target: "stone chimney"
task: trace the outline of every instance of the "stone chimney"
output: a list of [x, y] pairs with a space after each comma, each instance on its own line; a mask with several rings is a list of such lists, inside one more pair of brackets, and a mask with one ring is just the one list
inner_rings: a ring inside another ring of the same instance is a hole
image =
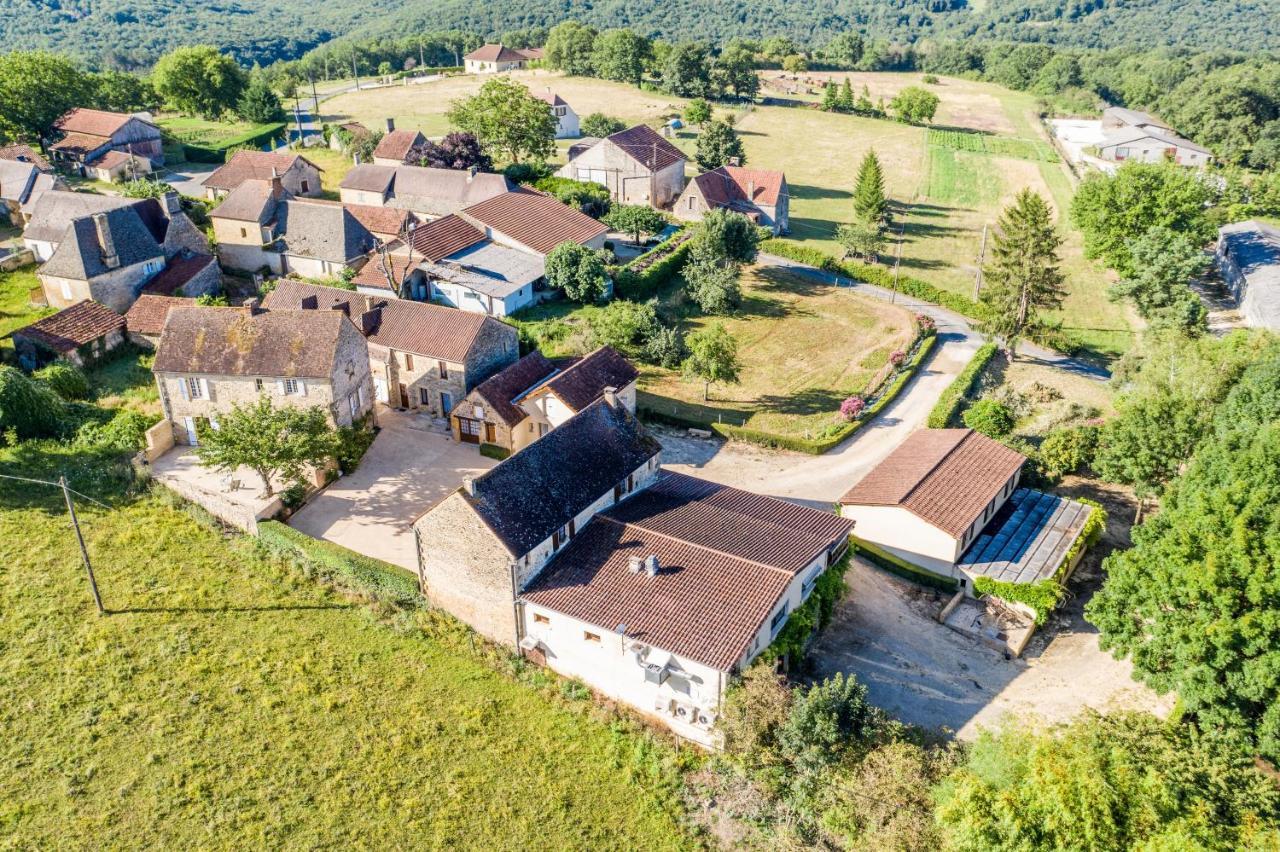
[[618, 409], [619, 407], [619, 401], [617, 395], [617, 388], [612, 386], [608, 386], [603, 389], [602, 394], [604, 400], [611, 408]]
[[180, 212], [181, 208], [179, 195], [176, 191], [170, 190], [165, 193], [163, 200], [166, 211], [169, 217], [172, 217]]
[[305, 310], [314, 310], [318, 308], [318, 297], [314, 294], [310, 294], [302, 298], [300, 302], [300, 309]]
[[255, 316], [264, 312], [261, 306], [260, 298], [250, 298], [243, 303], [243, 308], [249, 316]]
[[277, 167], [273, 165], [271, 168], [271, 179], [274, 181], [280, 177], [279, 172]]
[[395, 128], [395, 123], [393, 118], [389, 117], [385, 119], [386, 132], [389, 133], [394, 132]]
[[474, 496], [476, 492], [475, 483], [475, 479], [472, 477], [464, 477], [462, 481], [462, 487], [467, 494], [471, 496]]
[[747, 200], [753, 202], [755, 198], [756, 188], [754, 180], [748, 180], [747, 185]]
[[284, 189], [281, 178], [275, 173], [276, 171], [273, 167], [273, 174], [270, 180], [271, 188], [271, 198], [278, 200], [284, 196]]
[[350, 317], [350, 304], [347, 302], [339, 302], [330, 305], [331, 310], [339, 311]]
[[92, 215], [97, 241], [102, 257], [102, 262], [107, 269], [116, 269], [120, 264], [119, 257], [116, 251], [108, 220], [107, 214], [100, 212]]
[[471, 183], [474, 179], [478, 173], [478, 167], [474, 165], [469, 167], [468, 172], [467, 183]]
[[358, 324], [363, 335], [367, 337], [376, 332], [380, 324], [381, 318], [381, 307], [376, 307], [372, 309], [364, 312], [360, 315]]
[[729, 158], [727, 165], [731, 166], [736, 167], [740, 166], [740, 158], [735, 156]]
[[644, 566], [646, 574], [651, 577], [656, 577], [660, 572], [660, 565], [659, 560], [656, 554], [651, 554], [644, 559]]

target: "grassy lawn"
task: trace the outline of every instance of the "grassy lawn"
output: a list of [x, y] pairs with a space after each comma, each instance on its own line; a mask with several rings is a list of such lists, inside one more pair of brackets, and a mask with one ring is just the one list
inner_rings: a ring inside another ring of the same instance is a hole
[[8, 272], [0, 272], [0, 351], [7, 350], [11, 352], [13, 347], [11, 339], [2, 337], [15, 329], [25, 326], [38, 319], [54, 312], [51, 308], [33, 306], [30, 301], [30, 292], [41, 284], [35, 274], [36, 266], [31, 265]]
[[1063, 427], [1077, 425], [1094, 418], [1108, 416], [1114, 413], [1114, 394], [1109, 384], [1024, 358], [1009, 364], [997, 355], [984, 380], [984, 389], [979, 395], [998, 399], [1010, 407], [1018, 418], [1014, 434], [1036, 444], [1052, 430]]
[[109, 408], [126, 408], [157, 419], [163, 414], [151, 366], [154, 360], [155, 353], [127, 344], [113, 354], [112, 358], [93, 367], [87, 374], [96, 404]]
[[240, 121], [213, 121], [193, 116], [179, 115], [165, 115], [157, 118], [156, 123], [165, 133], [185, 143], [212, 147], [216, 147], [231, 140], [261, 132], [273, 127], [274, 123], [258, 124]]
[[[0, 741], [0, 827], [22, 847], [299, 848], [687, 848], [693, 846], [675, 797], [679, 761], [668, 747], [608, 725], [608, 711], [582, 699], [562, 699], [549, 676], [529, 671], [518, 681], [499, 674], [468, 651], [465, 637], [437, 629], [432, 639], [413, 622], [430, 616], [379, 613], [257, 553], [251, 539], [213, 532], [158, 497], [145, 497], [109, 512], [82, 502], [79, 511], [109, 616], [94, 615], [77, 550], [56, 495], [0, 486], [0, 721], [6, 734]], [[0, 468], [6, 468], [13, 451], [0, 451]]]
[[326, 147], [314, 147], [299, 150], [298, 153], [321, 169], [322, 186], [325, 192], [325, 196], [337, 200], [340, 196], [339, 185], [353, 165], [351, 158], [341, 152], [332, 150]]

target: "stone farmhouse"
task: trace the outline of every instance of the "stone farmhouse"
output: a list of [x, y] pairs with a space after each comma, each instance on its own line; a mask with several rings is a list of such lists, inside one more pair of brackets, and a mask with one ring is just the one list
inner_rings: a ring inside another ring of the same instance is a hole
[[775, 236], [789, 231], [789, 191], [785, 176], [781, 171], [750, 169], [734, 165], [727, 165], [699, 175], [690, 180], [674, 206], [673, 213], [677, 218], [688, 221], [698, 221], [712, 209], [725, 209], [744, 214], [761, 226], [768, 227]]
[[408, 164], [410, 152], [415, 148], [424, 145], [427, 139], [419, 130], [396, 130], [393, 119], [389, 118], [386, 121], [386, 132], [373, 151], [373, 164], [393, 167]]
[[556, 94], [548, 87], [544, 92], [534, 92], [533, 96], [547, 103], [556, 119], [557, 124], [554, 138], [577, 138], [581, 135], [579, 114], [560, 95]]
[[150, 171], [152, 165], [164, 165], [161, 131], [146, 114], [136, 115], [81, 108], [74, 108], [54, 122], [53, 131], [59, 138], [48, 147], [55, 164], [81, 175], [87, 174], [87, 168], [112, 151], [134, 156], [139, 162], [146, 160], [146, 170]]
[[240, 308], [172, 306], [167, 313], [153, 365], [165, 422], [170, 424], [175, 444], [197, 445], [203, 423], [216, 430], [219, 417], [237, 404], [249, 405], [265, 394], [278, 406], [321, 407], [336, 427], [347, 427], [373, 419], [373, 386], [365, 337], [350, 317], [342, 311], [266, 311], [253, 300]]
[[817, 578], [843, 555], [852, 523], [834, 515], [661, 470], [659, 445], [611, 392], [569, 421], [440, 502], [415, 522], [421, 583], [429, 598], [492, 639], [516, 647], [534, 662], [575, 678], [667, 725], [681, 735], [707, 745], [714, 744], [713, 726], [727, 682], [759, 655], [811, 592]]
[[409, 210], [421, 216], [431, 218], [456, 213], [469, 206], [517, 189], [516, 185], [500, 174], [400, 165], [361, 164], [352, 168], [340, 184], [340, 198], [343, 203], [392, 207]]
[[1280, 228], [1257, 221], [1251, 220], [1221, 227], [1215, 253], [1218, 269], [1248, 325], [1280, 331]]
[[265, 298], [264, 307], [290, 313], [337, 312], [350, 317], [366, 341], [376, 400], [403, 409], [426, 411], [436, 417], [448, 417], [452, 410], [473, 388], [518, 359], [518, 336], [515, 328], [479, 314], [462, 312], [437, 305], [377, 297], [285, 279]]
[[246, 181], [269, 181], [278, 177], [284, 190], [294, 197], [317, 197], [322, 194], [321, 169], [301, 155], [284, 152], [243, 151], [234, 152], [231, 159], [213, 172], [202, 182], [208, 200], [217, 200], [225, 197]]
[[454, 411], [451, 417], [454, 439], [467, 443], [493, 446], [510, 453], [517, 452], [564, 423], [609, 392], [634, 416], [636, 406], [637, 371], [622, 355], [606, 345], [583, 357], [556, 364], [535, 351], [477, 386]]
[[599, 140], [585, 139], [571, 150], [569, 162], [556, 173], [560, 176], [580, 181], [598, 183], [608, 188], [612, 199], [623, 204], [648, 204], [656, 208], [670, 208], [684, 189], [686, 160], [682, 152], [656, 131], [646, 125], [637, 125]]
[[871, 549], [939, 576], [956, 579], [963, 590], [973, 596], [973, 580], [980, 576], [1013, 583], [1033, 583], [1054, 576], [1084, 529], [1092, 509], [1079, 502], [1018, 486], [1025, 456], [971, 429], [922, 429], [913, 433], [839, 500], [842, 515], [856, 523], [857, 540]]
[[43, 262], [37, 271], [46, 303], [59, 308], [91, 298], [122, 314], [148, 286], [170, 295], [180, 291], [185, 295], [195, 296], [217, 291], [222, 281], [209, 253], [208, 241], [181, 209], [175, 192], [160, 199], [113, 199], [105, 204], [89, 194], [51, 191], [40, 197], [24, 235], [24, 241]]
[[1097, 145], [1099, 156], [1104, 160], [1117, 163], [1133, 160], [1149, 163], [1156, 163], [1168, 161], [1187, 166], [1202, 167], [1209, 165], [1215, 159], [1209, 150], [1176, 134], [1170, 127], [1147, 113], [1118, 107], [1110, 107], [1104, 111], [1102, 120], [1103, 138]]
[[485, 44], [463, 57], [464, 69], [467, 73], [498, 73], [524, 69], [530, 61], [540, 59], [542, 52], [538, 49], [513, 49], [500, 44]]
[[100, 360], [125, 341], [126, 320], [110, 308], [96, 302], [85, 300], [10, 333], [20, 365], [29, 370], [35, 370], [55, 360], [60, 360], [79, 367], [86, 367]]

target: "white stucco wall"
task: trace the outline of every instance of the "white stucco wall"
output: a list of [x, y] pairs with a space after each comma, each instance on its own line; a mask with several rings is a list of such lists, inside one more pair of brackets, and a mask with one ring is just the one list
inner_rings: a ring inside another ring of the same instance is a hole
[[958, 539], [925, 521], [905, 508], [894, 506], [866, 506], [846, 505], [841, 508], [841, 516], [855, 521], [855, 537], [871, 543], [909, 562], [944, 576], [956, 576], [954, 565], [962, 550]]

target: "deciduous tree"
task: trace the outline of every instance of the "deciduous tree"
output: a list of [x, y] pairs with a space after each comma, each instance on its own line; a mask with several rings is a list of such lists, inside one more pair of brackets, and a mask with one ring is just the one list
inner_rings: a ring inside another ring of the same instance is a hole
[[741, 366], [738, 357], [738, 343], [723, 325], [718, 322], [689, 336], [687, 342], [689, 353], [683, 364], [683, 372], [687, 378], [704, 381], [704, 401], [709, 398], [709, 388], [711, 384], [735, 384], [739, 381]]
[[412, 149], [406, 159], [425, 167], [459, 170], [468, 170], [474, 168], [480, 171], [491, 171], [493, 167], [492, 159], [485, 151], [476, 135], [472, 133], [455, 131], [446, 135], [438, 142], [428, 140], [423, 144]]
[[684, 118], [689, 124], [699, 126], [710, 120], [712, 116], [712, 110], [710, 104], [703, 98], [695, 98], [686, 105], [684, 113]]
[[256, 402], [247, 405], [235, 404], [229, 412], [219, 417], [218, 428], [202, 430], [195, 452], [202, 465], [229, 472], [245, 466], [262, 478], [265, 494], [274, 494], [272, 480], [296, 481], [301, 479], [306, 465], [319, 466], [335, 458], [340, 448], [337, 434], [330, 424], [323, 409], [317, 406], [307, 408], [275, 407], [268, 396], [262, 395]]
[[662, 84], [665, 90], [676, 96], [693, 98], [704, 97], [710, 93], [710, 72], [707, 46], [694, 42], [683, 42], [670, 48], [661, 68]]
[[642, 234], [657, 234], [668, 224], [666, 218], [658, 211], [647, 205], [620, 205], [612, 208], [601, 220], [614, 230], [632, 234], [636, 243], [640, 243]]
[[1209, 262], [1203, 250], [1184, 234], [1180, 234], [1165, 227], [1155, 226], [1139, 237], [1128, 241], [1127, 246], [1134, 274], [1118, 282], [1109, 289], [1109, 296], [1116, 300], [1129, 299], [1143, 318], [1162, 327], [1179, 328], [1189, 333], [1203, 331], [1206, 312], [1198, 297], [1189, 287], [1190, 280], [1204, 272]]
[[739, 263], [752, 263], [756, 259], [760, 238], [759, 228], [741, 213], [718, 208], [706, 214], [701, 222], [696, 225], [696, 231], [692, 239], [691, 254], [696, 257], [724, 257]]
[[715, 59], [712, 68], [712, 80], [717, 89], [723, 92], [732, 92], [735, 97], [741, 99], [753, 99], [759, 90], [759, 79], [756, 73], [755, 59], [752, 51], [740, 41], [734, 41], [727, 45]]
[[34, 143], [48, 136], [56, 120], [73, 107], [82, 106], [90, 95], [90, 80], [73, 60], [47, 51], [15, 51], [0, 54], [0, 136]]
[[568, 298], [589, 305], [599, 300], [604, 293], [606, 284], [606, 268], [602, 259], [592, 250], [576, 243], [566, 242], [556, 247], [547, 255], [545, 263], [546, 280], [549, 286], [562, 289]]
[[626, 129], [626, 125], [620, 120], [599, 112], [593, 112], [581, 120], [580, 129], [584, 136], [603, 138]]
[[738, 165], [744, 165], [746, 161], [745, 151], [741, 141], [732, 127], [723, 122], [713, 120], [705, 123], [697, 139], [695, 159], [701, 169], [709, 171], [728, 164], [736, 159]]
[[986, 271], [986, 283], [980, 297], [990, 317], [983, 325], [991, 333], [1002, 339], [1012, 356], [1020, 339], [1037, 321], [1039, 311], [1059, 307], [1065, 296], [1058, 250], [1063, 241], [1054, 226], [1049, 206], [1042, 196], [1030, 189], [1023, 189], [1000, 217], [993, 242], [993, 261]]
[[175, 109], [210, 119], [217, 119], [235, 108], [246, 85], [246, 75], [231, 57], [221, 54], [216, 47], [207, 44], [177, 48], [159, 59], [152, 72], [152, 81], [158, 95]]
[[525, 86], [507, 77], [497, 77], [485, 82], [476, 95], [454, 102], [446, 115], [451, 123], [462, 131], [473, 134], [489, 152], [500, 152], [516, 164], [525, 159], [544, 160], [553, 153], [557, 120], [545, 102], [533, 96]]
[[594, 72], [593, 60], [597, 30], [573, 20], [567, 20], [557, 25], [550, 30], [544, 49], [544, 57], [549, 66], [571, 75], [582, 76], [589, 76]]
[[889, 106], [900, 121], [912, 123], [923, 123], [932, 121], [940, 103], [939, 97], [934, 93], [916, 86], [909, 86], [902, 89], [891, 101]]
[[637, 86], [641, 83], [645, 69], [651, 58], [651, 46], [649, 40], [633, 31], [625, 28], [604, 31], [595, 39], [593, 56], [591, 62], [596, 74], [605, 79], [628, 83]]

